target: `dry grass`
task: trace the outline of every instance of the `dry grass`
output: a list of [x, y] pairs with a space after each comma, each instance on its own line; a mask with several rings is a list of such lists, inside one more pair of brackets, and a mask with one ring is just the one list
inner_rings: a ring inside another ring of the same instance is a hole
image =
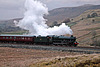
[[29, 66], [32, 67], [100, 67], [100, 54], [96, 54], [92, 55], [82, 55], [67, 57], [59, 57], [52, 59], [54, 60], [48, 61], [43, 61], [39, 63], [36, 63]]
[[72, 55], [76, 55], [79, 53], [72, 53], [66, 52], [52, 51], [48, 51], [44, 50], [46, 51], [40, 50], [26, 49], [12, 48], [0, 47], [0, 67], [27, 67], [31, 64], [38, 62], [42, 60], [47, 60], [57, 56], [64, 56], [68, 55], [68, 56]]
[[86, 19], [88, 14], [92, 15], [90, 14], [95, 13], [97, 13], [99, 17], [100, 15], [100, 9], [96, 9], [92, 10], [88, 10], [84, 12], [80, 15], [79, 16], [74, 18], [73, 20], [76, 21], [78, 21], [82, 19], [83, 18], [85, 18]]
[[[77, 23], [75, 25], [71, 27], [74, 33], [72, 34], [78, 38], [77, 41], [81, 44], [79, 45], [83, 44], [88, 45], [92, 43], [91, 38], [94, 36], [91, 35], [91, 31], [94, 30], [96, 31], [96, 35], [98, 39], [99, 38], [100, 40], [100, 35], [99, 37], [100, 33], [100, 17], [88, 18], [87, 17], [88, 14], [93, 14], [91, 13], [95, 12], [99, 15], [97, 16], [100, 16], [100, 9], [96, 9], [98, 10], [89, 10], [84, 12], [84, 13], [77, 17], [73, 19], [74, 20], [72, 21]], [[79, 20], [82, 18], [85, 18], [83, 20]], [[94, 18], [95, 22], [92, 21]]]

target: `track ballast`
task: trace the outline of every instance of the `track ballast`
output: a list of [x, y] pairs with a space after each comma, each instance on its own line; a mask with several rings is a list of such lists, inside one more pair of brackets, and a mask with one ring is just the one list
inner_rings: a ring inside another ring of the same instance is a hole
[[15, 44], [0, 44], [0, 47], [6, 47], [17, 48], [21, 48], [32, 49], [45, 50], [51, 50], [62, 51], [75, 52], [83, 53], [90, 54], [96, 53], [100, 54], [100, 49], [98, 48], [91, 47], [93, 48], [89, 47], [91, 48], [87, 47], [71, 47], [57, 46], [52, 46], [38, 45], [27, 45], [17, 44], [19, 45]]

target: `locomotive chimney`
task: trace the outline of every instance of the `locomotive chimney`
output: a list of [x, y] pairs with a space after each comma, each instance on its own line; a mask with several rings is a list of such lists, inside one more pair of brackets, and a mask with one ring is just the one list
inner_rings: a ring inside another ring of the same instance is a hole
[[70, 36], [73, 37], [73, 35]]

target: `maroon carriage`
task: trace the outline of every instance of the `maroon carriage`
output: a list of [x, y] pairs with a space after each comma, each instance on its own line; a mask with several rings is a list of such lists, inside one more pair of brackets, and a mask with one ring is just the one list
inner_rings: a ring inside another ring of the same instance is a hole
[[34, 43], [34, 37], [36, 36], [23, 35], [0, 35], [0, 42], [9, 42], [7, 43], [11, 42], [22, 43]]

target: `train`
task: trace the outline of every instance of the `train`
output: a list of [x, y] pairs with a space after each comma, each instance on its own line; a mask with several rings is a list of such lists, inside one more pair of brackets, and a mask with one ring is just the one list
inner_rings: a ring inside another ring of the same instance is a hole
[[37, 36], [27, 35], [0, 35], [0, 42], [5, 43], [12, 43], [23, 44], [21, 43], [26, 44], [30, 44], [35, 45], [33, 44], [40, 45], [54, 45], [58, 46], [56, 45], [63, 46], [72, 46], [76, 47], [79, 43], [77, 43], [76, 39], [77, 38], [72, 35], [70, 36], [59, 35], [61, 36], [54, 35], [40, 36], [42, 35]]

